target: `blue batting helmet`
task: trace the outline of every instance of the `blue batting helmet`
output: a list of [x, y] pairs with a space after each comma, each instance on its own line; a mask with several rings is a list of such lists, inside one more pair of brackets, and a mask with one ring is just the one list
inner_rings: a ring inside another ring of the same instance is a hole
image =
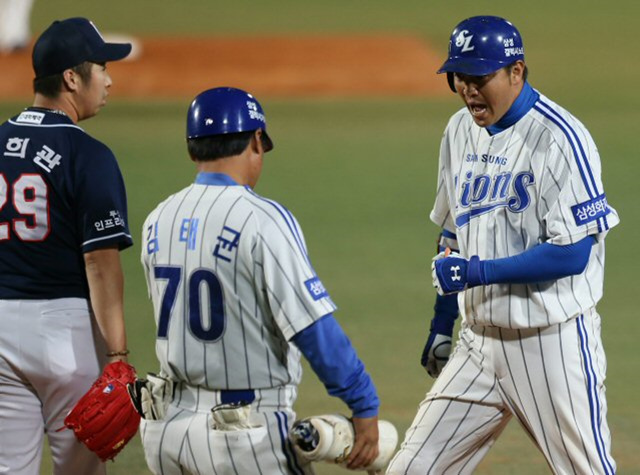
[[195, 97], [189, 108], [187, 116], [187, 127], [186, 134], [188, 139], [233, 133], [253, 131], [262, 129], [265, 140], [265, 152], [273, 149], [273, 143], [267, 134], [265, 117], [263, 109], [259, 102], [249, 93], [240, 89], [228, 87], [219, 87], [204, 91]]
[[524, 50], [521, 35], [514, 25], [505, 19], [494, 16], [476, 16], [467, 19], [458, 24], [452, 32], [449, 44], [448, 57], [437, 73], [461, 73], [474, 76], [483, 76], [494, 72], [518, 60], [524, 60]]

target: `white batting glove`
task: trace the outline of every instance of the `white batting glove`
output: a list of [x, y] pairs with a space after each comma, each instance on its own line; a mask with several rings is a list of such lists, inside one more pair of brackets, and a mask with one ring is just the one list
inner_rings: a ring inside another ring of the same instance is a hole
[[137, 379], [134, 383], [126, 385], [132, 402], [137, 411], [146, 420], [160, 420], [164, 419], [169, 404], [173, 395], [173, 383], [170, 379], [149, 373], [146, 379]]
[[423, 351], [421, 362], [422, 365], [430, 376], [434, 378], [438, 377], [449, 359], [452, 347], [452, 336], [443, 334], [431, 333]]
[[232, 403], [222, 404], [215, 406], [211, 409], [211, 414], [210, 427], [215, 430], [224, 431], [236, 431], [249, 429], [260, 426], [254, 425], [250, 422], [251, 416], [251, 407], [250, 403], [240, 402], [238, 403]]
[[[421, 358], [421, 364], [432, 378], [437, 378], [448, 361], [452, 347], [452, 338], [453, 330], [457, 316], [448, 315], [445, 313], [436, 313], [431, 321], [429, 335], [423, 350]], [[454, 299], [457, 297], [446, 297], [446, 299]], [[443, 299], [443, 297], [438, 297], [438, 299]]]

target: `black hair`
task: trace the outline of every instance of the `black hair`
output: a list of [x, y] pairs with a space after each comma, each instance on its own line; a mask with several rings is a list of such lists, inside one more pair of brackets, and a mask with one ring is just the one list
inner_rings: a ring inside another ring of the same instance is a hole
[[[34, 93], [37, 93], [49, 98], [57, 98], [62, 89], [64, 81], [63, 76], [63, 72], [60, 73], [33, 79], [33, 89]], [[90, 80], [91, 76], [92, 62], [84, 62], [79, 65], [72, 67], [71, 69], [80, 76], [81, 80], [86, 83]]]
[[187, 139], [187, 146], [190, 157], [196, 161], [211, 161], [222, 158], [238, 155], [246, 149], [255, 131], [242, 132], [216, 135]]

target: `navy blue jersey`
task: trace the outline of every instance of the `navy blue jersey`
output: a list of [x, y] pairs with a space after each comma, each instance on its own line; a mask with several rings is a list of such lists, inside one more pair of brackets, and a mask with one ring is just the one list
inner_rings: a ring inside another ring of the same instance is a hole
[[86, 133], [62, 113], [36, 108], [29, 108], [0, 126], [0, 299], [46, 299], [72, 297], [88, 298], [88, 288], [84, 266], [83, 253], [116, 244], [121, 250], [133, 244], [127, 222], [126, 194], [123, 179], [114, 155], [109, 148]]

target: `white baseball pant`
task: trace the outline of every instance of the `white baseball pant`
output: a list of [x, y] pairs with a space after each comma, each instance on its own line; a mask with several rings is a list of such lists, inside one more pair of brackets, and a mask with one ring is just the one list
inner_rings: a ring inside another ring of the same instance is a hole
[[140, 433], [148, 466], [155, 475], [216, 473], [216, 475], [273, 474], [312, 475], [314, 472], [310, 463], [304, 463], [296, 458], [292, 445], [288, 438], [288, 432], [295, 419], [295, 413], [290, 407], [282, 406], [281, 389], [263, 390], [252, 405], [251, 422], [256, 428], [227, 431], [214, 430], [210, 426], [210, 409], [220, 403], [221, 391], [207, 391], [200, 388], [195, 389], [182, 384], [177, 387], [175, 396], [164, 419], [159, 421], [142, 421]]
[[563, 323], [544, 328], [512, 329], [463, 325], [456, 348], [449, 362], [423, 401], [399, 451], [389, 466], [386, 474], [471, 474], [514, 415], [543, 454], [555, 474], [615, 474], [616, 465], [610, 454], [611, 438], [606, 419], [607, 408], [604, 385], [606, 362], [600, 335], [600, 316], [593, 310]]
[[0, 300], [0, 474], [23, 475], [39, 475], [44, 435], [47, 434], [53, 458], [54, 474], [67, 474], [99, 475], [105, 473], [104, 464], [78, 440], [70, 430], [56, 431], [64, 426], [63, 419], [100, 374], [101, 362], [96, 354], [105, 354], [104, 345], [98, 337], [86, 299], [65, 298], [52, 300]]

